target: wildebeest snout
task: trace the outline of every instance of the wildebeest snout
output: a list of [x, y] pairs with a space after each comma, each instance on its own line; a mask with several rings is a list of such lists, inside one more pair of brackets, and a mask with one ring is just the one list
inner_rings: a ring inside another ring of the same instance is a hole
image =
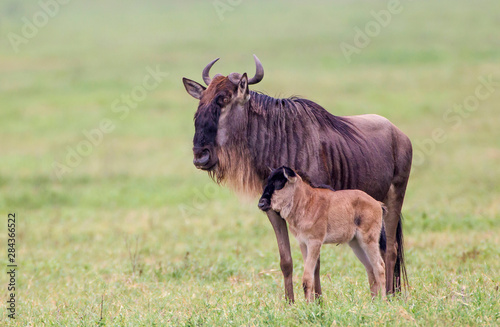
[[263, 210], [264, 211], [268, 211], [270, 209], [270, 205], [269, 200], [265, 198], [261, 198], [259, 201], [258, 205], [259, 209]]
[[214, 164], [211, 159], [211, 150], [205, 147], [201, 149], [197, 148], [193, 149], [194, 156], [193, 163], [198, 169], [209, 170]]

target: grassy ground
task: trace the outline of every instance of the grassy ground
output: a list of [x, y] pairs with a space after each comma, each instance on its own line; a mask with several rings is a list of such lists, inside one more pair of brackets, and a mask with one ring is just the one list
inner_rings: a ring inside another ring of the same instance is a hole
[[[8, 38], [11, 32], [22, 36], [23, 16], [30, 20], [41, 10], [36, 1], [5, 0], [0, 6], [0, 214], [5, 217], [0, 236], [2, 264], [6, 265], [6, 222], [9, 211], [17, 213], [17, 319], [12, 322], [2, 304], [1, 322], [21, 326], [55, 326], [248, 325], [339, 325], [500, 325], [500, 169], [500, 114], [500, 71], [499, 2], [491, 0], [478, 4], [465, 1], [401, 1], [401, 11], [347, 61], [340, 47], [343, 42], [353, 44], [357, 29], [374, 20], [370, 12], [387, 9], [387, 1], [240, 2], [122, 1], [69, 1], [15, 52]], [[370, 300], [364, 269], [347, 247], [324, 247], [322, 257], [323, 304], [307, 305], [302, 298], [299, 282], [303, 268], [297, 243], [292, 239], [297, 303], [291, 307], [285, 304], [275, 236], [266, 217], [257, 210], [255, 201], [243, 202], [225, 188], [219, 188], [191, 164], [192, 119], [197, 103], [185, 91], [180, 80], [184, 76], [200, 81], [201, 70], [212, 58], [223, 57], [213, 70], [221, 73], [254, 71], [251, 53], [259, 55], [267, 75], [255, 89], [277, 96], [301, 95], [316, 101], [338, 116], [375, 112], [389, 118], [412, 138], [418, 160], [414, 167], [404, 207], [407, 267], [411, 285], [409, 291], [387, 303]], [[133, 96], [151, 67], [166, 73], [160, 82], [128, 107], [127, 115], [115, 108], [123, 96]], [[116, 128], [85, 149], [86, 135], [97, 128], [105, 118]], [[487, 96], [469, 106], [482, 77], [494, 81]], [[7, 274], [0, 274], [1, 303], [7, 301]], [[53, 163], [70, 167], [58, 177]], [[453, 108], [469, 100], [466, 111]], [[67, 154], [73, 151], [85, 152], [77, 158]]]

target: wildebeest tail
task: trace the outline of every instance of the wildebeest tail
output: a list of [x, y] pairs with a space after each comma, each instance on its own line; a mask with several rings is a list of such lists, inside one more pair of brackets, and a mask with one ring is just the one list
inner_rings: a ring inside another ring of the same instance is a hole
[[396, 232], [397, 253], [397, 257], [394, 270], [394, 287], [393, 291], [400, 292], [401, 290], [402, 282], [404, 287], [408, 287], [409, 284], [404, 260], [404, 243], [402, 225], [403, 217], [401, 213]]
[[386, 240], [385, 225], [384, 221], [387, 213], [387, 209], [384, 203], [383, 202], [379, 202], [381, 206], [382, 210], [383, 217], [382, 222], [382, 227], [379, 240], [379, 247], [381, 252], [383, 256], [385, 256], [386, 246]]
[[379, 246], [381, 253], [385, 253], [386, 249], [386, 236], [384, 223], [382, 223], [382, 227], [379, 240]]

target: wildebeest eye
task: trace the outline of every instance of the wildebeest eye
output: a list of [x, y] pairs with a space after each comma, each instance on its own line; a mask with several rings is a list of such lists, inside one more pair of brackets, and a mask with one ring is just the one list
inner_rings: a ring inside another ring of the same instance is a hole
[[276, 180], [274, 184], [275, 190], [280, 190], [285, 186], [286, 182], [287, 181], [281, 180]]
[[229, 96], [222, 95], [218, 96], [217, 101], [217, 102], [221, 107], [226, 105], [230, 102], [230, 98]]

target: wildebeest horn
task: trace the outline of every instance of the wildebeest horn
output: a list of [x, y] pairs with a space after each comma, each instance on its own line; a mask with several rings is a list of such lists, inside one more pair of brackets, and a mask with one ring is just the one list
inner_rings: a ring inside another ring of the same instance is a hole
[[254, 58], [256, 66], [256, 72], [255, 76], [248, 80], [248, 84], [256, 84], [260, 82], [263, 79], [264, 75], [264, 70], [262, 65], [260, 61], [254, 53]]
[[217, 58], [209, 63], [204, 69], [202, 73], [202, 77], [207, 86], [210, 84], [211, 80], [210, 75], [209, 77], [209, 72], [211, 68], [220, 58]]

